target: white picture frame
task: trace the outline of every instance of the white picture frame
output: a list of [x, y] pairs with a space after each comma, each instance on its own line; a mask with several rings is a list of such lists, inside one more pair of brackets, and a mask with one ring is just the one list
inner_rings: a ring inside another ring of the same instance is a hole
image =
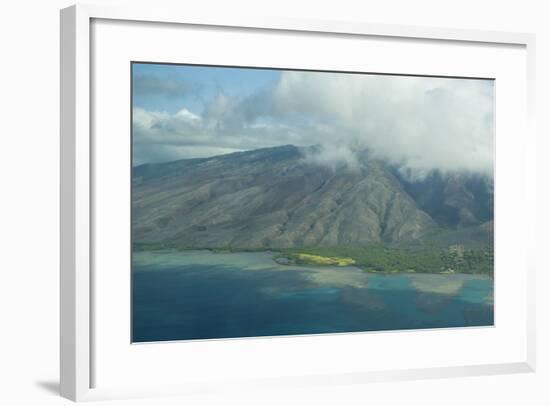
[[[534, 128], [534, 60], [535, 38], [532, 34], [360, 23], [354, 22], [288, 20], [264, 18], [229, 19], [222, 17], [190, 17], [184, 8], [168, 10], [151, 7], [112, 8], [103, 6], [77, 5], [61, 10], [61, 246], [60, 293], [61, 352], [60, 379], [62, 396], [76, 401], [104, 397], [139, 395], [139, 391], [123, 389], [116, 393], [94, 389], [90, 371], [94, 362], [91, 338], [94, 329], [91, 304], [94, 281], [91, 270], [93, 244], [90, 236], [94, 227], [92, 209], [91, 130], [91, 25], [94, 19], [135, 22], [171, 23], [207, 27], [228, 27], [296, 32], [313, 32], [323, 34], [350, 34], [360, 36], [437, 40], [464, 43], [510, 44], [526, 47], [527, 128], [523, 138], [533, 162], [528, 172], [534, 174], [535, 139]], [[268, 385], [297, 384], [356, 383], [380, 380], [411, 379], [492, 374], [535, 371], [535, 279], [534, 252], [528, 252], [529, 261], [525, 268], [527, 274], [526, 337], [525, 358], [519, 362], [511, 362], [431, 368], [418, 368], [344, 374], [307, 376], [302, 379], [292, 378], [271, 381]], [[529, 218], [532, 230], [535, 220], [534, 183], [526, 186], [530, 209]], [[169, 392], [184, 393], [183, 388], [175, 387]], [[167, 388], [159, 388], [157, 393], [167, 393]]]

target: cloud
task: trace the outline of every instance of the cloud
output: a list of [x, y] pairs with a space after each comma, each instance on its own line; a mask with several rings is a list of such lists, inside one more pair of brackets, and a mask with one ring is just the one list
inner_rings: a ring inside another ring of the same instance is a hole
[[274, 92], [275, 103], [281, 115], [297, 113], [323, 120], [332, 119], [332, 136], [318, 139], [324, 150], [348, 148], [351, 152], [367, 149], [374, 156], [387, 160], [411, 170], [420, 172], [435, 169], [453, 171], [464, 170], [477, 172], [492, 173], [493, 163], [493, 81], [437, 78], [321, 73], [287, 72], [282, 78]]
[[334, 170], [343, 167], [353, 170], [358, 170], [360, 167], [360, 159], [358, 151], [354, 151], [345, 144], [337, 144], [328, 146], [321, 144], [313, 148], [307, 149], [304, 155], [304, 161], [317, 165], [326, 166]]
[[302, 146], [319, 145], [318, 153], [308, 155], [308, 159], [318, 164], [357, 166], [357, 153], [367, 150], [371, 156], [389, 161], [417, 176], [433, 169], [445, 171], [470, 171], [491, 174], [493, 166], [493, 81], [456, 79], [284, 71], [275, 85], [243, 98], [227, 96], [221, 89], [217, 95], [206, 103], [200, 115], [183, 108], [174, 114], [134, 108], [135, 163], [214, 155], [219, 153], [288, 144]]
[[220, 94], [205, 110], [202, 115], [195, 114], [184, 108], [173, 114], [165, 112], [150, 111], [137, 107], [133, 108], [133, 127], [134, 165], [150, 162], [160, 162], [188, 158], [204, 157], [252, 149], [288, 144], [295, 144], [302, 139], [296, 136], [294, 129], [279, 123], [264, 122], [256, 120], [247, 121], [243, 119], [242, 107]]
[[173, 78], [148, 74], [136, 74], [133, 78], [133, 91], [136, 96], [152, 96], [152, 95], [170, 98], [177, 98], [186, 95], [187, 93], [196, 91], [197, 85]]

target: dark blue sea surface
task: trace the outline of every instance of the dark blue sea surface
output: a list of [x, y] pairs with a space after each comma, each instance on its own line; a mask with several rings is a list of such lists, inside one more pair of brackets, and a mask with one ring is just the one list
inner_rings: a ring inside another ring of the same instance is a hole
[[354, 267], [311, 267], [279, 265], [273, 261], [271, 253], [215, 253], [207, 251], [134, 252], [132, 280], [132, 342], [306, 334], [477, 326], [493, 326], [493, 280], [487, 276], [456, 274], [443, 275], [423, 274], [379, 274], [367, 273]]

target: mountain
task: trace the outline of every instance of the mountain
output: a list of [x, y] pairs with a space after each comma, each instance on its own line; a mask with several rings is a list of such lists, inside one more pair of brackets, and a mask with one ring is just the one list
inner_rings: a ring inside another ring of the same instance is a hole
[[415, 201], [420, 208], [430, 214], [433, 219], [443, 226], [452, 227], [465, 227], [492, 221], [493, 217], [493, 179], [485, 175], [459, 173], [443, 174], [439, 171], [433, 171], [424, 177], [417, 180], [407, 180], [410, 178], [391, 167], [392, 172], [398, 177], [405, 190]]
[[492, 230], [492, 181], [482, 176], [457, 174], [447, 175], [435, 172], [419, 180], [412, 180], [395, 167], [364, 154], [357, 169], [342, 167], [336, 169], [313, 163], [305, 157], [315, 149], [288, 145], [198, 159], [190, 159], [158, 164], [146, 164], [134, 168], [132, 176], [132, 233], [134, 242], [146, 244], [166, 244], [189, 248], [239, 248], [244, 249], [355, 245], [375, 243], [394, 244], [414, 244], [439, 235], [439, 240], [452, 243], [456, 240], [489, 241]]

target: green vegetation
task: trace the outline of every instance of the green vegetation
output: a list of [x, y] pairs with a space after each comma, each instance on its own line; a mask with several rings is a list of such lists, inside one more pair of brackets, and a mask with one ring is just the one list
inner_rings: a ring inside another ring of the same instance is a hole
[[493, 274], [493, 250], [488, 248], [468, 249], [461, 245], [452, 245], [445, 249], [403, 249], [389, 248], [379, 245], [371, 245], [367, 246], [350, 246], [283, 249], [278, 258], [287, 258], [292, 263], [306, 265], [354, 265], [370, 272], [409, 272], [432, 273], [456, 273]]
[[[388, 273], [403, 272], [432, 273], [446, 273], [493, 274], [493, 249], [488, 247], [468, 248], [460, 244], [454, 244], [442, 249], [434, 247], [413, 249], [409, 248], [391, 248], [381, 245], [349, 246], [272, 249], [278, 253], [273, 257], [279, 264], [287, 264], [323, 266], [346, 266], [353, 265], [369, 272], [384, 272]], [[145, 251], [178, 250], [182, 251], [195, 248], [184, 247], [166, 243], [133, 243], [134, 252]], [[240, 249], [232, 247], [220, 247], [216, 248], [205, 248], [215, 253], [267, 251], [263, 248], [253, 249]]]
[[176, 249], [176, 245], [175, 244], [165, 243], [143, 243], [133, 242], [132, 247], [134, 252], [147, 251], [154, 251], [167, 250]]
[[152, 251], [175, 250], [179, 251], [196, 250], [208, 250], [214, 253], [248, 252], [263, 252], [270, 250], [266, 248], [235, 248], [230, 246], [226, 247], [197, 247], [183, 246], [179, 244], [175, 243], [162, 242], [154, 243], [133, 242], [133, 252], [148, 251]]
[[326, 265], [347, 266], [355, 264], [355, 260], [351, 258], [331, 257], [322, 256], [303, 253], [298, 253], [293, 255], [294, 259], [297, 264], [305, 264]]

